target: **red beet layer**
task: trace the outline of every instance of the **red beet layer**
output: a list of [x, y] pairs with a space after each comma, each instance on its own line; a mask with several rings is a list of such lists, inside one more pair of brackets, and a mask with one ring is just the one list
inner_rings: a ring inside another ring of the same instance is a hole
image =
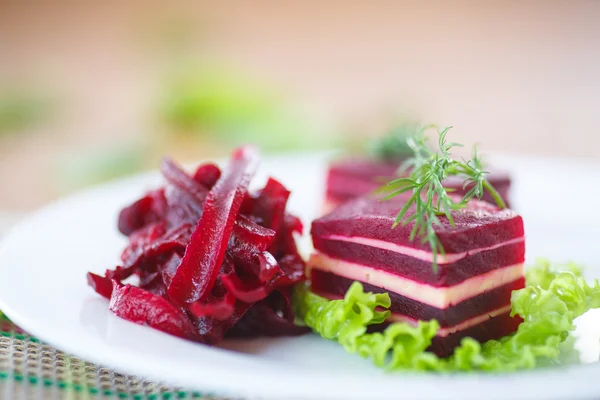
[[[107, 270], [103, 276], [88, 273], [88, 283], [97, 292], [110, 300], [109, 309], [119, 317], [181, 337], [210, 344], [219, 342], [232, 327], [237, 327], [234, 333], [247, 336], [266, 335], [271, 336], [297, 334], [307, 331], [294, 325], [294, 316], [290, 304], [290, 287], [304, 279], [304, 263], [297, 250], [293, 234], [302, 231], [301, 221], [285, 211], [290, 192], [276, 180], [270, 178], [265, 187], [257, 193], [249, 193], [248, 186], [258, 165], [258, 153], [253, 147], [243, 147], [233, 153], [229, 166], [222, 172], [215, 164], [205, 164], [198, 167], [192, 177], [170, 160], [163, 161], [161, 170], [166, 182], [165, 187], [152, 191], [120, 212], [118, 228], [130, 240], [121, 257], [122, 265], [113, 270]], [[139, 287], [121, 283], [132, 275], [139, 276]]]
[[[428, 320], [435, 319], [439, 322], [441, 327], [449, 327], [457, 325], [468, 319], [476, 317], [488, 312], [507, 306], [510, 302], [512, 291], [522, 289], [525, 284], [524, 277], [505, 285], [478, 295], [443, 310], [420, 302], [393, 292], [388, 291], [370, 284], [362, 282], [365, 292], [388, 293], [391, 300], [390, 311], [418, 320]], [[313, 269], [311, 273], [311, 287], [314, 292], [329, 298], [342, 298], [354, 281], [331, 273]]]
[[492, 318], [482, 323], [466, 329], [444, 337], [434, 337], [429, 350], [441, 357], [446, 357], [451, 355], [455, 348], [459, 346], [462, 339], [466, 337], [470, 337], [481, 343], [483, 343], [489, 340], [498, 339], [516, 332], [519, 325], [523, 320], [519, 317], [510, 317], [510, 311]]
[[[340, 203], [374, 191], [384, 183], [396, 176], [400, 163], [392, 163], [369, 159], [353, 158], [351, 159], [343, 159], [330, 164], [327, 177], [327, 198], [329, 202]], [[496, 189], [504, 200], [508, 203], [510, 184], [510, 177], [504, 173], [492, 171], [488, 176], [489, 181]], [[444, 182], [444, 186], [455, 190], [457, 194], [461, 195], [467, 192], [471, 187], [463, 188], [463, 179], [451, 178]], [[493, 199], [489, 194], [485, 193], [481, 200], [495, 203]]]
[[432, 268], [431, 263], [392, 251], [355, 243], [324, 239], [315, 235], [313, 242], [315, 249], [333, 258], [368, 266], [372, 268], [378, 269], [419, 282], [438, 287], [451, 286], [478, 275], [503, 267], [523, 263], [525, 252], [525, 246], [524, 241], [504, 246], [494, 249], [470, 255], [454, 263], [440, 265], [436, 273]]
[[[411, 194], [406, 193], [384, 202], [373, 196], [366, 196], [347, 202], [329, 214], [312, 222], [311, 236], [316, 237], [322, 237], [330, 235], [339, 235], [349, 237], [357, 236], [385, 241], [403, 246], [431, 251], [429, 245], [419, 240], [410, 240], [410, 232], [413, 224], [404, 225], [400, 224], [396, 228], [392, 229], [396, 215]], [[455, 227], [444, 217], [440, 217], [441, 225], [435, 227], [436, 233], [447, 254], [460, 253], [475, 249], [493, 246], [506, 241], [524, 236], [523, 222], [521, 217], [513, 211], [506, 209], [502, 210], [482, 201], [472, 200], [465, 208], [453, 213]], [[410, 217], [414, 212], [414, 206], [407, 211], [406, 218]]]

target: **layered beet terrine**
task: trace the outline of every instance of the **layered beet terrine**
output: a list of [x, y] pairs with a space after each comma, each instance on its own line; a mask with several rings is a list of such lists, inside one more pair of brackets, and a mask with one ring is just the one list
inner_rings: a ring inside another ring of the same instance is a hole
[[[367, 158], [346, 158], [331, 163], [328, 169], [326, 187], [326, 201], [324, 207], [326, 213], [348, 200], [372, 192], [385, 183], [396, 176], [402, 160], [394, 162]], [[509, 203], [509, 192], [511, 181], [507, 173], [492, 170], [486, 177], [507, 204]], [[444, 183], [444, 187], [451, 189], [458, 195], [462, 195], [471, 188], [463, 186], [463, 180], [459, 177], [451, 177]], [[483, 196], [482, 200], [495, 203], [487, 191]]]
[[525, 283], [523, 270], [525, 250], [523, 221], [519, 215], [508, 209], [501, 210], [486, 202], [473, 200], [465, 208], [453, 213], [455, 225], [451, 225], [447, 219], [440, 217], [441, 225], [434, 228], [445, 252], [437, 256], [437, 266], [433, 266], [433, 255], [429, 246], [418, 239], [410, 240], [411, 225], [392, 227], [395, 217], [410, 195], [404, 194], [384, 202], [370, 196], [355, 199], [345, 203], [329, 214], [313, 222], [311, 232], [315, 250], [308, 263], [308, 267], [313, 291], [329, 299], [341, 298], [354, 281], [361, 281], [367, 292], [388, 292], [392, 300], [390, 321], [401, 321], [415, 323], [420, 320], [436, 319], [441, 327], [430, 349], [441, 356], [449, 355], [465, 336], [471, 337], [481, 342], [502, 337], [515, 331], [521, 321], [510, 316], [510, 300], [512, 291], [523, 288]]

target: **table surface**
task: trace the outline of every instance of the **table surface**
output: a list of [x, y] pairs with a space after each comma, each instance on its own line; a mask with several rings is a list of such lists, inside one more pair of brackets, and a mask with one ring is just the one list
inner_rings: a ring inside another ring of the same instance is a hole
[[64, 353], [25, 333], [2, 316], [0, 320], [0, 397], [4, 399], [53, 399], [66, 398], [89, 399], [99, 398], [108, 399], [195, 399], [218, 400], [213, 396], [196, 391], [190, 391], [156, 382], [150, 382], [138, 377], [118, 373], [110, 369], [84, 361]]

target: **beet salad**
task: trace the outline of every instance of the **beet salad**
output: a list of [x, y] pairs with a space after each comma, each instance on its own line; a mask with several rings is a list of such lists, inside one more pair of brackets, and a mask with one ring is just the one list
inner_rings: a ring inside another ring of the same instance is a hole
[[[204, 345], [217, 346], [227, 337], [290, 336], [313, 333], [339, 344], [346, 352], [358, 355], [389, 371], [508, 371], [560, 364], [575, 318], [593, 308], [600, 308], [600, 283], [585, 281], [580, 267], [574, 264], [563, 265], [541, 260], [525, 269], [525, 235], [523, 218], [507, 207], [508, 176], [489, 174], [475, 147], [471, 159], [454, 158], [451, 151], [458, 145], [445, 139], [450, 129], [427, 126], [406, 140], [413, 154], [404, 161], [410, 167], [397, 174], [398, 164], [352, 162], [333, 165], [329, 172], [328, 188], [330, 199], [345, 201], [326, 215], [310, 222], [313, 250], [307, 262], [302, 257], [295, 240], [303, 233], [303, 223], [286, 208], [291, 191], [282, 183], [270, 177], [263, 185], [250, 186], [260, 163], [258, 151], [253, 145], [236, 149], [223, 169], [212, 163], [203, 163], [189, 173], [168, 158], [161, 165], [164, 186], [151, 190], [121, 210], [116, 226], [128, 240], [117, 266], [101, 273], [87, 273], [88, 284], [100, 295], [108, 299], [108, 308], [120, 318]], [[427, 145], [425, 132], [436, 131], [437, 146]], [[386, 178], [381, 182], [373, 180], [374, 175]]]

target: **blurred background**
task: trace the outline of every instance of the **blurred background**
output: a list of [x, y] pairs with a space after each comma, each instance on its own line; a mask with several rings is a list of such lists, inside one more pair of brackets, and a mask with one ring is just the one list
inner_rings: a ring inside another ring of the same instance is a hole
[[0, 216], [25, 212], [55, 198], [88, 185], [155, 167], [161, 156], [168, 154], [183, 162], [225, 155], [232, 146], [250, 141], [260, 144], [266, 152], [290, 151], [339, 147], [382, 132], [394, 119], [407, 116], [454, 127], [452, 139], [466, 144], [483, 143], [487, 152], [546, 155], [600, 160], [597, 120], [600, 97], [600, 1], [465, 2], [451, 1], [304, 1], [300, 2], [248, 1], [34, 1], [0, 0]]

